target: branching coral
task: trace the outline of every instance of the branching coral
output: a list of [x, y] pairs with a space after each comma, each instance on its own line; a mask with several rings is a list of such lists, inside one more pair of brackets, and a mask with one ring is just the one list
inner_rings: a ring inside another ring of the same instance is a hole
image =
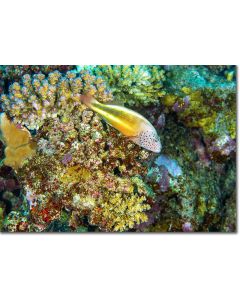
[[110, 101], [112, 99], [111, 94], [106, 88], [104, 81], [100, 78], [96, 78], [87, 71], [81, 72], [81, 76], [76, 76], [76, 73], [72, 72], [67, 72], [66, 77], [62, 76], [60, 72], [56, 71], [49, 74], [48, 77], [41, 73], [31, 76], [27, 74], [22, 77], [22, 85], [16, 82], [11, 85], [9, 89], [9, 95], [1, 95], [1, 103], [4, 110], [6, 112], [12, 117], [15, 123], [19, 123], [24, 125], [29, 129], [37, 129], [41, 127], [44, 121], [48, 118], [55, 118], [56, 116], [60, 116], [63, 123], [67, 123], [71, 119], [71, 115], [74, 110], [81, 110], [79, 95], [82, 93], [89, 93], [98, 99], [102, 102]]
[[144, 196], [140, 197], [134, 194], [127, 197], [117, 193], [114, 196], [106, 195], [106, 199], [96, 206], [91, 213], [90, 218], [90, 223], [97, 225], [102, 229], [109, 231], [119, 231], [123, 232], [133, 228], [137, 224], [148, 221], [147, 215], [143, 212], [150, 209], [150, 205], [146, 203], [146, 199]]
[[46, 75], [56, 70], [60, 71], [62, 73], [69, 71], [75, 68], [75, 66], [67, 65], [2, 65], [4, 66], [0, 66], [0, 78], [2, 77], [3, 79], [8, 81], [11, 82], [15, 81], [19, 81], [23, 75], [28, 74], [35, 74], [40, 72]]
[[111, 90], [116, 100], [120, 103], [124, 103], [129, 106], [139, 106], [143, 105], [146, 106], [152, 104], [159, 104], [161, 99], [165, 94], [163, 87], [163, 83], [165, 79], [164, 69], [160, 66], [132, 66], [112, 65], [114, 66], [106, 65], [100, 66], [94, 66], [86, 68], [93, 74], [99, 76], [105, 80], [108, 86]]

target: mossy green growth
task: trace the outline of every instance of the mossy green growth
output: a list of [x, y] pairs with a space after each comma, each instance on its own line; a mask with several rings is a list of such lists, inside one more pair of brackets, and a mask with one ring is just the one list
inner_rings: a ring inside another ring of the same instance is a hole
[[172, 107], [178, 99], [178, 96], [176, 95], [171, 94], [167, 94], [163, 99], [162, 103], [167, 107]]
[[63, 223], [67, 223], [69, 220], [69, 215], [66, 211], [62, 210], [60, 216], [60, 221]]
[[[161, 206], [162, 208], [160, 223], [156, 226], [157, 230], [162, 230], [162, 219], [168, 228], [172, 223], [173, 230], [182, 231], [182, 222], [187, 221], [191, 222], [195, 231], [219, 231], [221, 225], [219, 221], [222, 217], [223, 212], [228, 209], [230, 204], [224, 200], [230, 197], [236, 182], [236, 168], [233, 167], [234, 162], [230, 160], [225, 164], [226, 176], [219, 175], [219, 164], [213, 161], [207, 165], [199, 158], [193, 143], [188, 142], [192, 137], [190, 129], [185, 127], [181, 124], [177, 124], [173, 116], [169, 114], [166, 122], [166, 126], [161, 137], [164, 146], [162, 152], [171, 157], [177, 160], [183, 171], [183, 175], [170, 182], [168, 191], [162, 194]], [[235, 212], [232, 209], [232, 216]], [[235, 223], [236, 219], [231, 222]]]
[[193, 91], [187, 87], [182, 88], [183, 96], [179, 96], [171, 94], [165, 96], [163, 100], [163, 104], [167, 107], [173, 107], [175, 102], [181, 103], [183, 98], [188, 95], [189, 99], [189, 106], [184, 109], [183, 111], [177, 112], [178, 118], [188, 127], [194, 128], [192, 127], [202, 128], [204, 134], [217, 138], [223, 135], [229, 135], [232, 139], [236, 138], [236, 102], [234, 94], [229, 94], [226, 99], [220, 99], [215, 97], [214, 93], [207, 90], [203, 90]]
[[[205, 66], [170, 66], [166, 76], [165, 86], [167, 93], [162, 102], [165, 107], [172, 109], [176, 112], [179, 119], [185, 126], [192, 127], [202, 128], [204, 134], [214, 138], [218, 138], [224, 136], [230, 136], [232, 139], [236, 138], [236, 81], [235, 77], [236, 71], [236, 66], [221, 66], [221, 68], [217, 68], [217, 72], [212, 72], [213, 68]], [[188, 100], [185, 100], [186, 96]]]
[[155, 197], [155, 193], [154, 192], [150, 186], [146, 184], [140, 176], [134, 176], [130, 179], [131, 181], [131, 182], [135, 187], [137, 189], [138, 193], [145, 193], [147, 197], [153, 198]]
[[83, 233], [88, 232], [88, 228], [84, 226], [79, 226], [76, 230], [77, 233]]

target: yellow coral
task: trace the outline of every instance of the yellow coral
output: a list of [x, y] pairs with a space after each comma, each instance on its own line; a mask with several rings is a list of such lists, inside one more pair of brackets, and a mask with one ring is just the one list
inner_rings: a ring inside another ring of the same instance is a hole
[[[189, 127], [201, 127], [206, 134], [210, 133], [214, 130], [214, 126], [216, 119], [217, 115], [215, 111], [206, 103], [205, 104], [204, 98], [200, 91], [196, 91], [192, 92], [187, 87], [183, 88], [183, 89], [185, 93], [189, 92], [190, 98], [190, 106], [182, 112], [179, 114], [181, 118], [182, 119], [186, 118], [186, 125]], [[189, 118], [187, 117], [192, 116]]]
[[202, 217], [203, 217], [207, 210], [206, 201], [203, 197], [199, 197], [198, 201], [197, 202], [197, 206], [198, 214]]
[[191, 93], [191, 89], [188, 87], [184, 87], [182, 88], [182, 92], [183, 92], [188, 95], [189, 94]]
[[232, 81], [234, 77], [234, 71], [231, 71], [227, 73], [226, 76], [227, 81]]
[[170, 95], [166, 95], [163, 99], [163, 104], [169, 107], [169, 106], [171, 107], [176, 102], [177, 98], [177, 97], [176, 95], [168, 94]]
[[103, 229], [110, 231], [119, 231], [121, 232], [126, 231], [134, 227], [135, 224], [139, 224], [142, 222], [146, 222], [148, 219], [147, 215], [143, 212], [150, 209], [150, 205], [144, 203], [147, 199], [143, 196], [140, 197], [135, 194], [128, 197], [124, 196], [119, 193], [114, 194], [116, 195], [109, 195], [105, 201], [101, 201], [100, 206], [94, 208], [91, 217], [91, 223], [98, 225]]
[[64, 183], [76, 183], [81, 181], [85, 181], [90, 179], [91, 175], [90, 171], [85, 168], [80, 166], [81, 165], [77, 165], [69, 167], [65, 171], [60, 178], [60, 181]]
[[5, 151], [5, 157], [4, 164], [13, 168], [16, 170], [23, 165], [24, 161], [28, 158], [35, 154], [36, 147], [36, 143], [32, 141], [30, 132], [25, 128], [19, 128], [13, 123], [9, 120], [5, 113], [1, 113], [0, 122], [1, 138], [6, 146]]

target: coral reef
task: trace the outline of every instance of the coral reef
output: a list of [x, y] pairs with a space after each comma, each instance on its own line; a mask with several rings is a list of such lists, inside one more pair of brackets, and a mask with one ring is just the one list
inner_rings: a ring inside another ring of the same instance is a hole
[[[88, 219], [90, 224], [99, 226], [100, 230], [113, 231], [123, 231], [134, 227], [134, 225], [147, 220], [147, 216], [143, 212], [151, 207], [147, 203], [148, 197], [154, 197], [144, 185], [141, 178], [146, 173], [146, 169], [142, 164], [148, 153], [124, 138], [120, 133], [103, 123], [99, 117], [87, 109], [77, 110], [72, 116], [72, 120], [64, 124], [59, 118], [47, 119], [35, 137], [38, 141], [37, 154], [31, 158], [28, 163], [18, 170], [18, 178], [24, 187], [25, 195], [31, 209], [30, 213], [34, 223], [46, 228], [51, 221], [59, 219], [63, 210], [67, 211], [70, 215], [69, 226], [76, 229], [82, 225], [84, 215]], [[138, 181], [134, 176], [139, 176]]]
[[[1, 141], [0, 146], [1, 163], [0, 168], [0, 230], [6, 232], [143, 232], [236, 232], [236, 67], [232, 66], [77, 66], [0, 66]], [[161, 139], [162, 149], [160, 154], [152, 153], [141, 148], [112, 127], [103, 119], [80, 101], [80, 94], [90, 94], [100, 102], [124, 105], [140, 113], [152, 123]]]

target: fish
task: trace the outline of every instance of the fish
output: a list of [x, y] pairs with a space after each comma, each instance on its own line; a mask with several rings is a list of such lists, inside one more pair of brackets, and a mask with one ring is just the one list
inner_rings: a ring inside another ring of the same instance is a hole
[[110, 125], [116, 129], [120, 132], [130, 140], [139, 146], [143, 148], [156, 153], [160, 152], [162, 147], [161, 142], [156, 130], [152, 124], [144, 117], [140, 114], [126, 107], [114, 104], [105, 104], [101, 103], [91, 96], [87, 94], [79, 96], [82, 103], [92, 110], [97, 113]]

